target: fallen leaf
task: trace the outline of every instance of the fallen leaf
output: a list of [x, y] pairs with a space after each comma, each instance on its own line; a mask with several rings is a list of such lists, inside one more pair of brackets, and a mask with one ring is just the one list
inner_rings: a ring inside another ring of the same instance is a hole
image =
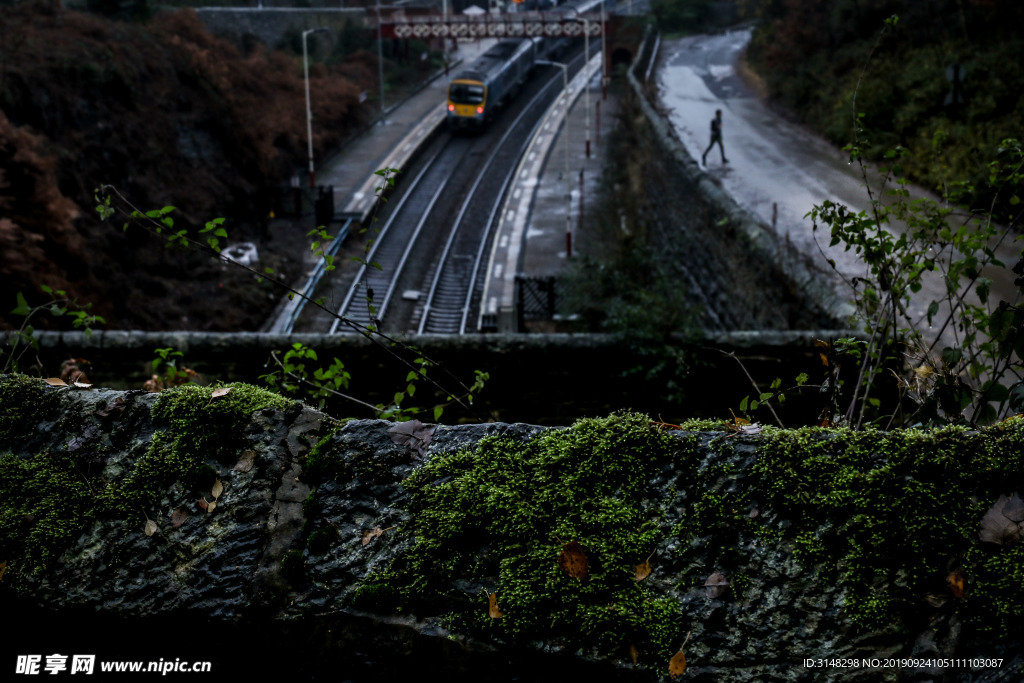
[[1024, 522], [1024, 503], [1018, 494], [1014, 493], [1007, 501], [1002, 510], [1003, 516], [1016, 523]]
[[383, 534], [383, 530], [379, 526], [375, 526], [373, 530], [367, 530], [363, 532], [362, 537], [362, 545], [365, 546]]
[[498, 606], [496, 593], [489, 593], [489, 616], [493, 619], [503, 618], [503, 613]]
[[669, 678], [674, 679], [683, 674], [687, 665], [685, 654], [681, 650], [674, 655], [669, 664]]
[[7, 562], [5, 559], [4, 561], [0, 562], [0, 579], [1, 581], [6, 570]]
[[96, 411], [96, 415], [102, 418], [108, 418], [112, 417], [117, 418], [122, 415], [127, 406], [122, 397], [117, 395], [114, 400], [107, 404], [105, 408]]
[[157, 523], [152, 520], [147, 519], [146, 523], [144, 526], [144, 531], [146, 535], [151, 537], [158, 529]]
[[1014, 519], [1021, 517], [1021, 500], [1016, 492], [1011, 498], [1001, 495], [994, 505], [988, 510], [981, 521], [981, 528], [979, 535], [982, 541], [994, 543], [1001, 545], [1014, 545], [1024, 540], [1024, 530], [1018, 520]]
[[91, 363], [85, 359], [79, 358], [71, 358], [64, 361], [61, 366], [60, 377], [63, 381], [69, 384], [90, 383], [82, 368], [91, 368]]
[[721, 573], [715, 572], [707, 578], [704, 585], [705, 593], [709, 598], [717, 598], [724, 594], [729, 584], [725, 576]]
[[652, 568], [649, 560], [645, 560], [643, 563], [636, 565], [635, 569], [636, 571], [636, 581], [642, 581], [650, 575], [652, 571]]
[[586, 554], [582, 546], [576, 541], [572, 541], [564, 545], [558, 559], [559, 568], [570, 577], [582, 580], [588, 579], [588, 564]]
[[143, 385], [143, 390], [144, 390], [150, 393], [161, 393], [165, 388], [163, 381], [158, 377], [160, 376], [154, 374]]
[[209, 504], [206, 500], [204, 496], [198, 502], [199, 507], [205, 511], [208, 511]]
[[239, 460], [232, 469], [239, 472], [245, 473], [250, 471], [254, 465], [255, 453], [253, 450], [246, 450], [242, 455]]
[[965, 586], [966, 576], [962, 569], [958, 568], [947, 576], [947, 582], [954, 597], [959, 599], [963, 599], [965, 595]]
[[188, 511], [182, 507], [178, 507], [172, 514], [171, 519], [173, 528], [178, 528], [186, 521], [189, 516]]
[[215, 501], [219, 498], [223, 491], [223, 485], [219, 478], [215, 480], [215, 481], [212, 487], [211, 494]]
[[216, 501], [210, 501], [207, 508], [207, 512], [211, 512], [215, 510], [217, 503]]
[[231, 392], [232, 387], [221, 387], [213, 390], [211, 395], [211, 399], [219, 398], [224, 396]]
[[425, 452], [431, 441], [435, 428], [434, 426], [425, 426], [420, 420], [411, 420], [397, 424], [388, 430], [393, 443], [405, 446], [417, 452], [420, 457], [424, 456]]
[[68, 386], [64, 381], [58, 378], [48, 378], [44, 380], [48, 385], [53, 386]]

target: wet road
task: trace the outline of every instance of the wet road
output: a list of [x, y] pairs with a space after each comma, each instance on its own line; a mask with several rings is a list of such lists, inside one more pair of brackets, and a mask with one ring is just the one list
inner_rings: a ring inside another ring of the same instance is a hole
[[[859, 165], [850, 163], [847, 153], [771, 111], [737, 72], [736, 63], [751, 35], [749, 28], [715, 35], [693, 36], [663, 43], [658, 83], [661, 100], [679, 137], [692, 156], [699, 161], [710, 140], [710, 122], [718, 108], [723, 111], [723, 143], [728, 163], [723, 165], [717, 145], [708, 153], [706, 170], [745, 208], [771, 226], [773, 219], [773, 208], [777, 209], [776, 231], [827, 270], [827, 259], [834, 259], [838, 270], [847, 278], [865, 273], [865, 266], [853, 252], [845, 252], [841, 245], [828, 249], [829, 233], [819, 230], [820, 249], [815, 242], [811, 219], [803, 217], [816, 205], [829, 198], [856, 211], [869, 210], [870, 202]], [[911, 311], [921, 318], [932, 300], [942, 300], [946, 291], [939, 277], [933, 277], [912, 301]], [[993, 279], [993, 297], [1014, 300], [1013, 274], [1003, 269], [985, 275]], [[1021, 242], [1002, 244], [996, 254], [1010, 266], [1019, 258]], [[912, 197], [925, 196], [925, 192], [911, 188]], [[955, 340], [944, 336], [944, 345], [953, 345]], [[877, 189], [877, 175], [871, 179]]]

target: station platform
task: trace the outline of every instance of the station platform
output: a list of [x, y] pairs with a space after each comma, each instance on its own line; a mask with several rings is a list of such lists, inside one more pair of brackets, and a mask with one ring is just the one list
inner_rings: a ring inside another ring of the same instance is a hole
[[[617, 111], [613, 98], [602, 99], [601, 58], [597, 53], [569, 84], [567, 97], [559, 97], [536, 129], [528, 151], [521, 161], [508, 194], [486, 268], [480, 322], [483, 329], [502, 332], [519, 331], [516, 304], [516, 277], [540, 278], [558, 275], [586, 237], [579, 232], [588, 201], [595, 197]], [[442, 71], [415, 94], [387, 108], [379, 121], [316, 170], [317, 185], [333, 187], [335, 219], [365, 221], [373, 210], [382, 179], [375, 172], [383, 168], [405, 169], [417, 151], [445, 124], [445, 92], [451, 76], [493, 45], [494, 39], [460, 42], [446, 76]]]

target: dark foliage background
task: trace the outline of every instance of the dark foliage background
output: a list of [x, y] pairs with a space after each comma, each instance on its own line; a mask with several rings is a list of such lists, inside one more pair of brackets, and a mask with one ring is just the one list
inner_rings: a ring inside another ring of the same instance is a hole
[[[897, 144], [910, 151], [902, 166], [909, 177], [931, 189], [943, 189], [955, 181], [967, 180], [974, 188], [965, 198], [976, 207], [988, 206], [993, 196], [986, 186], [988, 165], [1005, 137], [1021, 138], [1024, 118], [1024, 69], [1020, 57], [1024, 48], [1024, 5], [1016, 0], [836, 0], [828, 3], [814, 0], [740, 0], [746, 16], [759, 19], [749, 51], [748, 59], [774, 99], [802, 121], [842, 146], [854, 140], [855, 114], [863, 114], [859, 144], [875, 160]], [[955, 64], [960, 64], [961, 80], [956, 98], [952, 79]], [[885, 20], [896, 14], [900, 20], [887, 29]]]

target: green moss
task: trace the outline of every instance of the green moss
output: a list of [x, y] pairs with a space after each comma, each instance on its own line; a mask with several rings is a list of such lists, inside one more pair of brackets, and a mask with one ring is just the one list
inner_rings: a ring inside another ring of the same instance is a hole
[[73, 455], [45, 452], [28, 459], [11, 454], [0, 455], [0, 559], [8, 561], [7, 579], [16, 581], [20, 573], [39, 575], [82, 533], [97, 511], [92, 487], [100, 485], [95, 476], [91, 481], [79, 470]]
[[[268, 408], [284, 410], [295, 402], [254, 387], [232, 384], [229, 394], [213, 399], [211, 387], [185, 386], [162, 393], [152, 410], [157, 423], [165, 426], [155, 433], [145, 453], [133, 463], [124, 476], [110, 480], [63, 449], [27, 457], [9, 453], [0, 457], [0, 559], [9, 561], [5, 580], [18, 585], [22, 576], [41, 575], [99, 517], [131, 520], [128, 528], [142, 530], [143, 514], [171, 494], [174, 483], [183, 482], [187, 488], [214, 479], [210, 462], [234, 460], [245, 442], [245, 430], [255, 411]], [[0, 419], [12, 424], [20, 419], [19, 429], [32, 431], [56, 406], [54, 395], [42, 382], [15, 376], [0, 381], [0, 395], [9, 400]]]
[[0, 446], [5, 443], [19, 443], [36, 431], [40, 422], [52, 419], [57, 415], [59, 404], [59, 389], [49, 388], [43, 380], [22, 375], [2, 375], [0, 379]]
[[161, 393], [153, 408], [153, 418], [166, 424], [168, 428], [155, 434], [146, 453], [136, 461], [125, 478], [109, 487], [105, 499], [110, 507], [119, 508], [126, 514], [155, 505], [164, 495], [172, 482], [181, 481], [190, 489], [207, 488], [217, 475], [209, 462], [234, 463], [245, 443], [245, 430], [255, 412], [265, 409], [285, 410], [296, 402], [259, 388], [235, 383], [228, 394], [213, 399], [213, 388], [194, 385], [184, 385]]
[[[635, 570], [664, 539], [657, 522], [661, 511], [643, 495], [648, 482], [673, 458], [679, 457], [680, 441], [656, 428], [643, 415], [623, 414], [599, 420], [582, 420], [569, 429], [548, 431], [526, 443], [499, 437], [482, 440], [475, 449], [438, 455], [404, 482], [412, 497], [414, 547], [388, 568], [368, 577], [355, 598], [363, 606], [397, 604], [423, 611], [448, 610], [446, 622], [457, 631], [519, 644], [546, 638], [572, 649], [594, 649], [605, 655], [624, 655], [633, 644], [646, 659], [662, 662], [672, 655], [682, 624], [677, 603], [656, 595], [635, 578]], [[559, 556], [568, 542], [577, 541], [585, 550], [590, 575], [586, 580], [571, 577], [559, 568]], [[466, 581], [480, 582], [496, 593], [503, 618], [489, 618], [487, 590], [468, 597], [456, 586]]]
[[[1024, 575], [1013, 563], [1019, 548], [982, 548], [978, 536], [980, 519], [1001, 493], [1024, 492], [1021, 425], [1009, 423], [978, 433], [957, 426], [933, 431], [905, 430], [891, 433], [811, 430], [767, 433], [755, 471], [759, 478], [758, 491], [772, 510], [793, 522], [785, 534], [794, 544], [797, 560], [827, 573], [837, 566], [837, 577], [846, 593], [845, 615], [863, 629], [909, 626], [921, 617], [921, 605], [927, 595], [938, 595], [955, 602], [965, 621], [998, 629], [1020, 630], [1017, 625], [1024, 614]], [[970, 585], [966, 599], [954, 599], [945, 579], [955, 568], [965, 571]]]

